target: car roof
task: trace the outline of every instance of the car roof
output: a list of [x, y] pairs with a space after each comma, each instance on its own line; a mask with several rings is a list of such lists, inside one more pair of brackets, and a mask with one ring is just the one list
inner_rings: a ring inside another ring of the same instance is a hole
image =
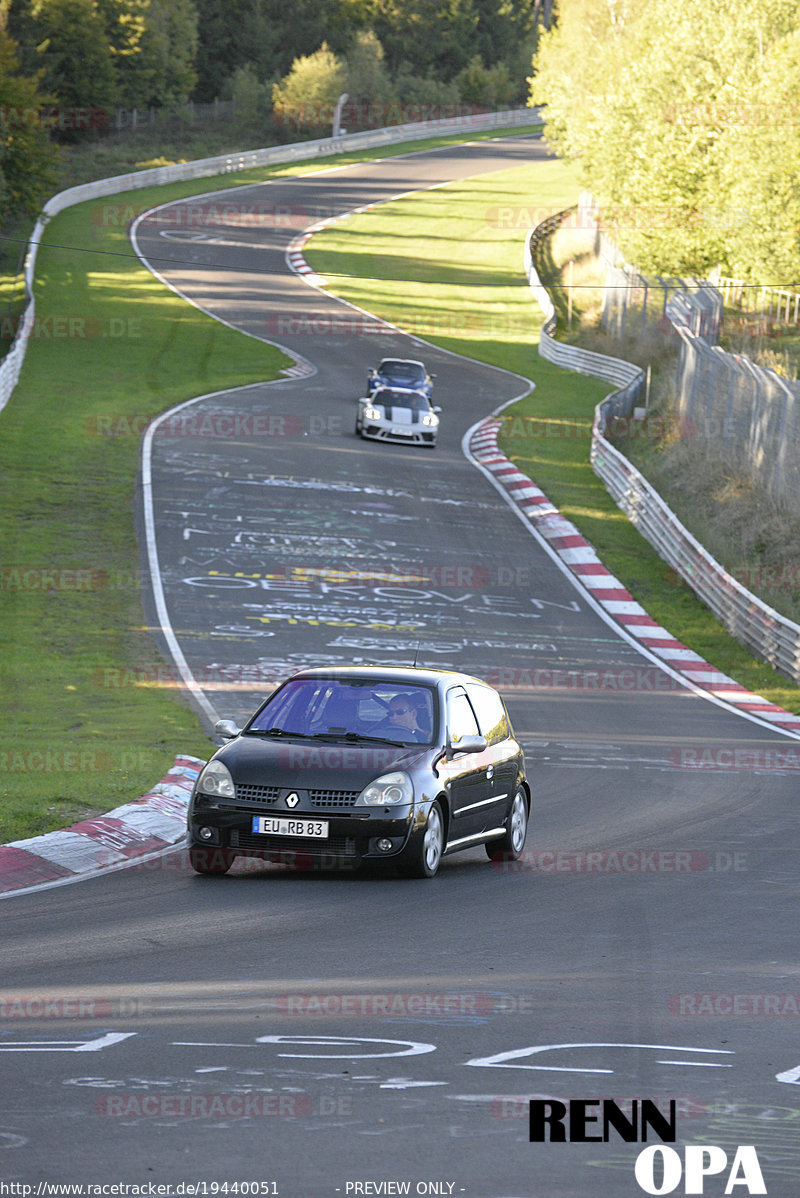
[[389, 364], [397, 364], [418, 366], [425, 370], [425, 366], [421, 361], [409, 359], [391, 358], [383, 358], [379, 364], [379, 367], [385, 366]]
[[321, 678], [359, 680], [370, 682], [384, 682], [423, 685], [437, 685], [441, 683], [459, 684], [474, 683], [494, 689], [483, 680], [461, 672], [432, 667], [365, 665], [358, 664], [349, 666], [315, 667], [301, 670], [291, 676], [292, 680]]
[[398, 385], [382, 385], [375, 390], [373, 397], [385, 393], [393, 394], [396, 393], [421, 396], [424, 400], [428, 401], [428, 397], [424, 392], [412, 387], [406, 387]]

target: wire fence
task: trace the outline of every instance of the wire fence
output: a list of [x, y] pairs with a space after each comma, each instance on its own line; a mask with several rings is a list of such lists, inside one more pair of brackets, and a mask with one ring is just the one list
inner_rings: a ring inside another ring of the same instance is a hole
[[800, 322], [800, 292], [781, 288], [749, 285], [743, 280], [720, 274], [715, 280], [716, 285], [722, 294], [725, 305], [752, 319], [754, 323], [766, 332], [772, 324], [797, 326]]
[[[566, 344], [555, 339], [556, 310], [536, 271], [541, 248], [569, 212], [552, 217], [530, 231], [526, 240], [524, 262], [530, 290], [546, 314], [539, 345], [539, 355], [558, 365], [602, 378], [617, 386], [595, 409], [590, 452], [592, 467], [622, 511], [662, 557], [692, 588], [735, 638], [796, 682], [800, 683], [800, 626], [767, 605], [732, 576], [695, 539], [644, 476], [608, 439], [607, 432], [617, 418], [633, 419], [644, 394], [644, 372], [633, 364]], [[736, 378], [760, 371], [745, 359], [740, 362], [692, 331], [703, 315], [696, 292], [672, 295], [664, 312], [681, 341], [682, 392], [708, 397], [724, 391], [729, 397], [734, 387], [720, 388], [716, 386], [726, 369]], [[791, 717], [754, 696], [753, 711], [776, 724], [785, 724]], [[723, 693], [728, 685], [738, 687], [723, 675], [715, 672], [697, 676], [696, 681], [716, 693]], [[699, 384], [703, 368], [707, 369], [704, 388]], [[781, 443], [786, 454], [786, 435]]]
[[677, 385], [677, 403], [682, 437], [698, 436], [722, 448], [726, 457], [745, 472], [778, 504], [789, 510], [797, 510], [800, 493], [800, 384], [784, 378], [771, 369], [757, 365], [744, 356], [733, 355], [706, 343], [682, 320], [681, 304], [671, 302], [668, 308], [681, 335]]
[[[650, 278], [625, 263], [614, 243], [597, 229], [594, 241], [595, 254], [605, 269], [606, 284], [602, 317], [603, 329], [618, 337], [655, 326], [668, 335], [680, 334], [679, 362], [676, 383], [679, 436], [706, 439], [777, 503], [797, 511], [800, 493], [800, 384], [785, 378], [769, 367], [760, 366], [741, 354], [727, 353], [717, 346], [722, 328], [726, 304], [792, 322], [800, 311], [800, 295], [772, 288], [750, 289], [741, 281], [719, 276], [714, 287], [707, 280]], [[598, 214], [590, 196], [581, 196], [580, 225], [590, 229]]]
[[722, 323], [722, 300], [720, 295], [707, 281], [696, 278], [645, 276], [633, 268], [614, 264], [607, 256], [607, 239], [603, 236], [601, 254], [605, 264], [606, 285], [600, 323], [606, 332], [618, 337], [638, 331], [645, 332], [654, 325], [665, 333], [669, 332], [667, 308], [673, 297], [694, 293], [695, 302], [691, 309], [695, 334], [709, 341], [718, 341]]
[[188, 102], [184, 104], [164, 107], [151, 107], [144, 109], [133, 108], [129, 109], [118, 108], [113, 112], [106, 113], [106, 120], [100, 128], [105, 133], [117, 133], [134, 132], [145, 127], [161, 130], [231, 119], [236, 115], [236, 100], [218, 100], [208, 103]]

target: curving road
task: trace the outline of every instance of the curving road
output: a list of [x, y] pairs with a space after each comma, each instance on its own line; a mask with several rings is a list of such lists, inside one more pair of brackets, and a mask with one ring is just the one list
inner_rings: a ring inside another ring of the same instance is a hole
[[[530, 1144], [527, 1097], [677, 1100], [677, 1144], [720, 1145], [732, 1161], [737, 1145], [755, 1145], [768, 1194], [792, 1197], [800, 1187], [796, 955], [791, 946], [798, 884], [794, 849], [798, 758], [793, 741], [689, 692], [617, 634], [534, 541], [523, 522], [462, 454], [462, 437], [488, 411], [528, 390], [526, 381], [419, 344], [313, 289], [286, 268], [284, 251], [305, 224], [409, 191], [509, 167], [545, 154], [539, 141], [518, 136], [391, 159], [233, 191], [153, 213], [136, 227], [137, 248], [166, 282], [222, 320], [287, 348], [299, 364], [295, 378], [202, 398], [161, 422], [149, 450], [152, 525], [142, 526], [159, 569], [151, 619], [173, 646], [205, 717], [246, 715], [270, 681], [307, 662], [413, 659], [465, 669], [499, 684], [528, 754], [535, 803], [526, 859], [515, 869], [493, 869], [481, 850], [446, 860], [432, 884], [356, 875], [300, 875], [244, 861], [225, 879], [195, 878], [178, 851], [144, 867], [11, 899], [3, 906], [1, 1178], [18, 1185], [51, 1181], [166, 1185], [260, 1183], [258, 1192], [291, 1196], [408, 1193], [601, 1198], [642, 1194], [633, 1170], [641, 1143]], [[368, 445], [352, 436], [353, 408], [369, 367], [385, 353], [423, 358], [434, 373], [444, 421], [437, 451]], [[723, 1194], [728, 1171], [706, 1181], [705, 1193]]]

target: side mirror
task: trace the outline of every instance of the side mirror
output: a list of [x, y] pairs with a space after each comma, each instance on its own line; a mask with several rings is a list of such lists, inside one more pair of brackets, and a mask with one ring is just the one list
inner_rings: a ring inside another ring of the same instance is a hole
[[436, 405], [438, 406], [433, 406], [432, 411], [436, 414], [440, 413], [442, 409], [441, 406]]
[[455, 743], [448, 741], [446, 758], [450, 759], [457, 754], [466, 753], [482, 753], [487, 747], [487, 742], [484, 736], [478, 735], [467, 735], [465, 734]]
[[241, 729], [231, 720], [221, 720], [216, 723], [214, 730], [217, 735], [224, 739], [231, 739], [239, 735]]

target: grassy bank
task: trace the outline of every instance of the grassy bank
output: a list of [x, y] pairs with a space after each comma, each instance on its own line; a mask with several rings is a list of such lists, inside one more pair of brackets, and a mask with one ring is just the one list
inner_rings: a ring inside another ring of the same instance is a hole
[[[125, 225], [131, 216], [158, 203], [273, 178], [467, 140], [464, 136], [438, 139], [122, 194], [67, 210], [49, 223], [36, 270], [36, 323], [19, 384], [0, 417], [0, 545], [0, 715], [9, 733], [0, 752], [0, 843], [48, 831], [138, 797], [160, 779], [178, 752], [206, 756], [212, 747], [194, 713], [171, 680], [172, 668], [160, 659], [143, 616], [139, 552], [134, 531], [135, 486], [141, 432], [150, 418], [179, 402], [205, 392], [273, 378], [291, 362], [276, 349], [225, 327], [189, 306], [153, 278], [132, 254]], [[5, 347], [13, 333], [14, 315], [6, 306]], [[0, 299], [7, 303], [13, 284], [7, 277]]]
[[4, 482], [0, 515], [3, 684], [0, 699], [4, 722], [15, 734], [6, 743], [0, 787], [0, 841], [45, 831], [145, 793], [163, 774], [177, 752], [207, 755], [210, 746], [191, 710], [168, 685], [170, 672], [158, 656], [142, 615], [139, 557], [134, 528], [134, 490], [141, 432], [152, 415], [194, 394], [275, 376], [289, 361], [279, 351], [214, 323], [164, 288], [130, 254], [124, 230], [92, 223], [92, 204], [59, 215], [48, 228], [48, 238], [59, 245], [89, 247], [101, 253], [41, 248], [37, 272], [37, 321], [19, 384], [0, 420], [0, 469]]
[[601, 382], [555, 368], [537, 356], [541, 316], [529, 294], [521, 269], [525, 226], [497, 219], [499, 210], [540, 212], [576, 202], [579, 182], [565, 163], [545, 162], [471, 180], [377, 208], [319, 233], [305, 248], [309, 263], [328, 281], [331, 291], [453, 351], [516, 371], [535, 380], [536, 390], [505, 414], [501, 444], [509, 457], [534, 479], [595, 546], [609, 568], [654, 617], [682, 641], [749, 688], [792, 711], [800, 710], [800, 690], [737, 643], [650, 547], [616, 507], [588, 464], [593, 407], [608, 390]]

